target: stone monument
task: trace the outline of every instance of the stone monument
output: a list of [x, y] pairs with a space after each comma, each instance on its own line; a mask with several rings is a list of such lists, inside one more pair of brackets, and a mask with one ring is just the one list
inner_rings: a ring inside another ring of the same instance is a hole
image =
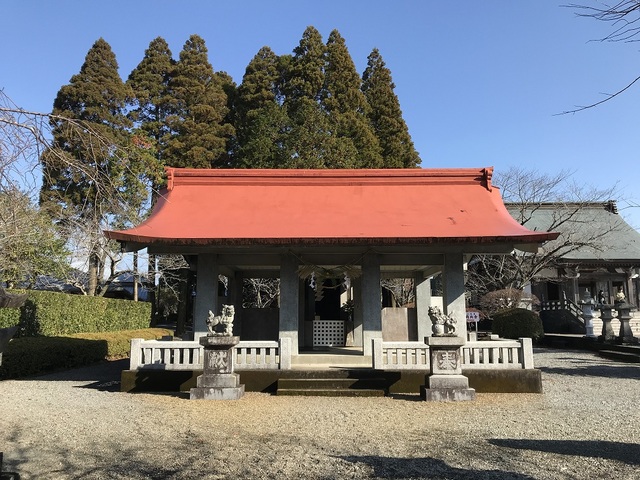
[[430, 356], [430, 374], [426, 376], [425, 381], [426, 385], [421, 386], [421, 396], [424, 401], [462, 401], [475, 399], [475, 390], [469, 387], [468, 378], [462, 375], [462, 347], [465, 343], [465, 339], [456, 335], [457, 329], [457, 322], [453, 314], [443, 314], [438, 306], [429, 308], [428, 313], [432, 323], [432, 336], [425, 338], [425, 343], [429, 346]]
[[239, 383], [239, 375], [234, 373], [233, 358], [233, 349], [239, 342], [239, 337], [232, 334], [234, 313], [234, 306], [224, 305], [222, 315], [216, 317], [210, 310], [207, 322], [208, 334], [200, 338], [199, 343], [204, 346], [203, 373], [197, 379], [197, 387], [190, 389], [190, 399], [221, 400], [235, 400], [241, 398], [244, 393], [244, 385]]

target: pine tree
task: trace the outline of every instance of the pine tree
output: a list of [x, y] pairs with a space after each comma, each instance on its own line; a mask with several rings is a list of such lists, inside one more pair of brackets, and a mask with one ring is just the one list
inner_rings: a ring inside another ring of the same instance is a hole
[[401, 111], [399, 101], [394, 92], [395, 86], [392, 80], [391, 73], [385, 64], [378, 50], [374, 49], [368, 58], [368, 64], [363, 74], [363, 82], [362, 89], [368, 101], [370, 107], [369, 118], [382, 150], [384, 168], [408, 168], [417, 167], [421, 161], [418, 153], [415, 149]]
[[289, 123], [285, 110], [280, 101], [281, 72], [279, 59], [269, 47], [262, 47], [246, 68], [242, 83], [238, 88], [235, 109], [236, 138], [235, 151], [237, 165], [244, 168], [282, 168], [286, 163], [286, 155], [283, 142], [283, 135]]
[[361, 89], [361, 81], [343, 38], [337, 30], [332, 30], [327, 42], [327, 62], [325, 70], [325, 93], [323, 101], [324, 108], [328, 112], [334, 128], [333, 134], [338, 142], [342, 144], [344, 153], [351, 156], [342, 159], [344, 165], [353, 168], [381, 168], [382, 162], [378, 141], [370, 125], [366, 115], [369, 109], [368, 103]]
[[234, 132], [233, 126], [225, 121], [228, 113], [227, 96], [223, 88], [221, 76], [215, 74], [208, 58], [208, 53], [204, 40], [193, 34], [185, 44], [169, 84], [170, 93], [172, 97], [171, 112], [167, 120], [171, 135], [167, 143], [167, 152], [165, 164], [177, 167], [205, 168], [228, 167], [227, 142]]
[[122, 81], [118, 73], [118, 64], [109, 44], [101, 38], [89, 50], [79, 73], [72, 77], [69, 84], [60, 89], [54, 102], [52, 121], [53, 135], [52, 145], [43, 155], [43, 181], [40, 198], [41, 204], [60, 225], [65, 227], [67, 232], [83, 230], [80, 235], [87, 244], [89, 275], [88, 294], [95, 295], [104, 265], [105, 253], [101, 228], [103, 220], [123, 213], [121, 208], [125, 203], [134, 207], [143, 201], [140, 186], [136, 181], [136, 149], [131, 147], [129, 130], [130, 123], [125, 114], [126, 100], [131, 97], [131, 92]]

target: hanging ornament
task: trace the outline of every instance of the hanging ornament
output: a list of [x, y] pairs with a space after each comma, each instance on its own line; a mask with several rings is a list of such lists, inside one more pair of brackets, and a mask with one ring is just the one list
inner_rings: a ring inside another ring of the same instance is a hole
[[312, 272], [309, 282], [309, 286], [313, 289], [316, 290], [317, 283], [316, 285], [316, 283], [315, 272]]
[[350, 289], [351, 285], [351, 279], [347, 271], [346, 273], [345, 271], [344, 276], [343, 285], [346, 290]]

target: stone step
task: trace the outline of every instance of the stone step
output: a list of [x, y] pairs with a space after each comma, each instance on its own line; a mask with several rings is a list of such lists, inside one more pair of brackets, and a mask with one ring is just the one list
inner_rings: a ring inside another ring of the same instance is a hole
[[284, 372], [277, 382], [277, 395], [302, 395], [325, 396], [384, 396], [388, 390], [389, 379], [374, 370], [368, 369], [332, 369], [327, 370], [311, 370], [297, 371], [293, 370]]
[[601, 356], [612, 360], [620, 361], [630, 363], [640, 363], [640, 354], [636, 353], [631, 353], [623, 351], [605, 350], [600, 350], [599, 353]]
[[277, 395], [292, 396], [318, 396], [341, 397], [381, 397], [385, 396], [385, 391], [377, 389], [360, 389], [338, 388], [329, 389], [315, 388], [293, 389], [284, 389], [278, 388]]
[[383, 372], [378, 371], [368, 368], [336, 368], [329, 365], [324, 368], [318, 368], [296, 369], [281, 371], [280, 378], [293, 379], [366, 379], [374, 378], [381, 379], [385, 377]]
[[278, 389], [322, 389], [375, 389], [384, 391], [386, 386], [386, 380], [383, 378], [282, 378], [278, 380]]
[[615, 344], [617, 345], [611, 345], [606, 347], [605, 350], [612, 351], [630, 353], [638, 355], [640, 355], [640, 345], [619, 345]]
[[366, 367], [371, 368], [372, 364], [372, 356], [354, 355], [345, 355], [326, 353], [319, 354], [309, 353], [303, 353], [305, 354], [293, 355], [292, 358], [292, 364], [293, 368], [304, 368], [305, 366], [320, 365], [329, 365], [338, 366], [346, 368], [353, 367]]

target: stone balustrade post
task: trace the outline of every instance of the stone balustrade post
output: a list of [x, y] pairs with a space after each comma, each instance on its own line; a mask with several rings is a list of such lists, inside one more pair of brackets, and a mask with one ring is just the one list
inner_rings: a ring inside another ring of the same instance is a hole
[[141, 343], [143, 342], [143, 338], [131, 338], [130, 357], [130, 370], [137, 370], [142, 363], [142, 354]]

